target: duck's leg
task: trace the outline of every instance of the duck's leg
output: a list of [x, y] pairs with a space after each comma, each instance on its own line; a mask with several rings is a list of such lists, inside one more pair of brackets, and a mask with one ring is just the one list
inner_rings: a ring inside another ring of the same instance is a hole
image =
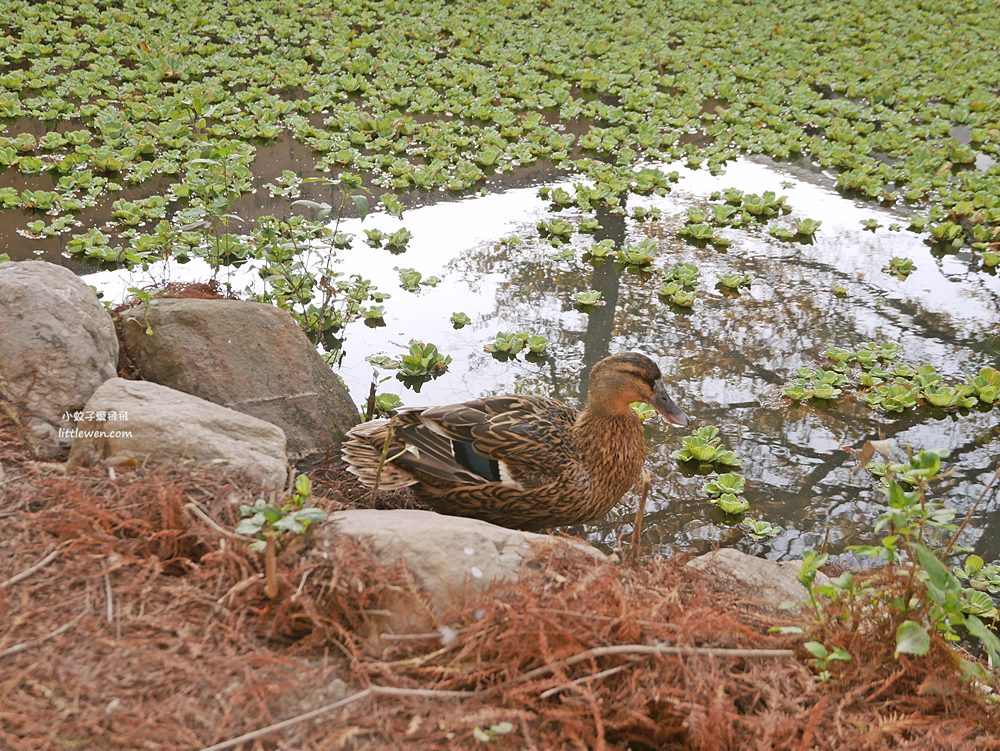
[[643, 470], [639, 481], [640, 491], [640, 498], [633, 526], [633, 530], [631, 550], [631, 556], [633, 564], [638, 564], [641, 552], [641, 540], [646, 502], [651, 485], [651, 477], [647, 471]]

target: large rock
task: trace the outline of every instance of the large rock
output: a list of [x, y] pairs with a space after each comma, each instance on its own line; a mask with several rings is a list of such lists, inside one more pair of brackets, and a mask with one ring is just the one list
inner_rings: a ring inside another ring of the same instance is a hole
[[243, 301], [212, 299], [158, 299], [121, 314], [121, 328], [126, 352], [142, 378], [183, 391], [278, 425], [286, 432], [290, 456], [296, 461], [327, 452], [358, 419], [357, 409], [344, 387], [288, 313], [272, 306]]
[[179, 391], [153, 383], [112, 378], [100, 386], [88, 401], [70, 452], [70, 464], [91, 464], [101, 461], [111, 464], [155, 462], [160, 463], [188, 460], [222, 470], [240, 473], [264, 491], [277, 492], [285, 487], [287, 476], [286, 440], [283, 431], [273, 424]]
[[533, 570], [532, 561], [540, 545], [557, 545], [568, 555], [577, 555], [584, 559], [607, 560], [603, 554], [583, 542], [505, 528], [474, 519], [448, 516], [422, 510], [346, 510], [331, 515], [332, 523], [316, 527], [313, 551], [318, 555], [337, 546], [338, 536], [346, 535], [365, 542], [381, 564], [392, 565], [402, 560], [427, 598], [417, 609], [408, 594], [400, 591], [398, 600], [389, 604], [395, 615], [387, 626], [405, 629], [426, 627], [434, 622], [434, 617], [422, 623], [419, 611], [425, 603], [437, 614], [462, 606], [470, 596], [499, 580], [514, 580]]
[[[771, 610], [797, 610], [804, 604], [807, 594], [802, 584], [797, 579], [802, 563], [801, 559], [778, 562], [752, 556], [731, 548], [723, 548], [690, 560], [686, 566], [703, 572], [717, 584], [721, 584], [729, 591], [742, 596], [747, 601]], [[817, 572], [817, 583], [826, 584], [830, 581], [822, 572]]]
[[72, 427], [72, 420], [62, 418], [64, 414], [78, 411], [98, 386], [117, 372], [118, 344], [111, 318], [88, 285], [66, 268], [45, 262], [0, 262], [0, 318], [3, 328], [0, 338], [0, 400], [12, 403], [20, 411], [36, 453], [50, 459], [71, 442], [59, 429]]

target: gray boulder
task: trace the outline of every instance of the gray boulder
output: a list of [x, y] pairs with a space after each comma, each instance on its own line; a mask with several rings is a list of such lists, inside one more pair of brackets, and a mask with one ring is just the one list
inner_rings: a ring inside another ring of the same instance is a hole
[[[805, 588], [798, 582], [797, 577], [801, 569], [802, 560], [794, 560], [778, 562], [752, 556], [731, 548], [723, 548], [694, 558], [687, 563], [688, 567], [703, 572], [717, 584], [722, 586], [728, 591], [741, 596], [749, 603], [771, 610], [797, 610], [803, 606], [807, 595]], [[817, 583], [828, 584], [830, 579], [818, 571]]]
[[357, 409], [344, 387], [288, 313], [273, 306], [243, 301], [215, 299], [159, 299], [131, 309], [121, 315], [121, 330], [125, 351], [143, 379], [165, 385], [273, 423], [285, 431], [290, 456], [297, 461], [322, 454], [341, 441], [344, 432], [358, 421]]
[[[475, 519], [448, 516], [422, 510], [346, 510], [331, 515], [332, 524], [320, 525], [309, 532], [315, 534], [312, 555], [329, 556], [329, 551], [336, 548], [339, 536], [346, 535], [360, 540], [371, 549], [380, 563], [390, 565], [403, 561], [427, 599], [413, 597], [411, 593], [399, 592], [397, 600], [389, 605], [394, 614], [386, 625], [390, 630], [425, 628], [436, 622], [436, 616], [463, 605], [470, 596], [500, 580], [516, 580], [533, 570], [532, 559], [541, 546], [556, 545], [566, 554], [599, 561], [608, 560], [602, 553], [581, 541], [504, 528]], [[424, 611], [429, 604], [432, 615]]]
[[203, 465], [241, 474], [263, 491], [278, 492], [285, 488], [288, 472], [284, 433], [280, 428], [267, 422], [176, 390], [153, 383], [113, 378], [98, 387], [85, 406], [83, 419], [79, 422], [69, 457], [70, 464], [90, 465], [102, 461], [109, 464], [174, 463], [187, 460]]
[[0, 320], [4, 325], [0, 337], [0, 399], [16, 406], [20, 412], [36, 454], [50, 459], [70, 444], [70, 439], [59, 429], [72, 427], [73, 421], [62, 416], [79, 410], [98, 386], [117, 372], [118, 344], [111, 318], [88, 285], [66, 268], [48, 262], [0, 262]]

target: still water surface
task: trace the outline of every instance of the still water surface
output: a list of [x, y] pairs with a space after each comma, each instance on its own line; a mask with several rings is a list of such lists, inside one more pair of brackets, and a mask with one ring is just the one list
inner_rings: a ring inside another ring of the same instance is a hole
[[[777, 559], [799, 556], [804, 548], [824, 544], [836, 554], [849, 545], [876, 541], [872, 524], [883, 509], [875, 482], [858, 467], [852, 453], [871, 439], [890, 439], [899, 458], [909, 446], [950, 449], [949, 473], [936, 487], [961, 514], [968, 510], [988, 482], [1000, 458], [1000, 409], [957, 415], [918, 409], [899, 418], [882, 415], [849, 398], [826, 408], [789, 404], [779, 391], [798, 367], [815, 365], [828, 345], [852, 347], [870, 339], [891, 339], [905, 345], [904, 360], [932, 363], [944, 376], [956, 378], [987, 365], [1000, 367], [1000, 279], [971, 269], [967, 254], [935, 257], [915, 233], [888, 230], [890, 224], [908, 225], [906, 215], [847, 199], [833, 190], [831, 178], [807, 168], [741, 159], [719, 176], [679, 168], [682, 178], [667, 197], [634, 197], [629, 206], [660, 207], [660, 221], [642, 223], [603, 212], [597, 236], [574, 235], [572, 245], [555, 249], [539, 238], [534, 223], [550, 215], [534, 184], [408, 210], [402, 222], [381, 214], [340, 226], [362, 238], [362, 229], [406, 227], [415, 235], [404, 255], [395, 256], [357, 241], [340, 265], [345, 274], [359, 273], [393, 295], [386, 303], [386, 328], [370, 329], [360, 321], [348, 327], [341, 373], [358, 403], [366, 396], [374, 370], [365, 358], [378, 352], [397, 356], [412, 338], [432, 342], [454, 359], [447, 374], [413, 392], [392, 378], [379, 388], [398, 392], [407, 405], [441, 404], [506, 391], [543, 393], [577, 401], [591, 365], [610, 352], [640, 350], [659, 360], [674, 399], [700, 425], [718, 424], [726, 443], [742, 460], [751, 515], [784, 527], [779, 537], [755, 543], [710, 505], [701, 490], [706, 478], [683, 472], [668, 455], [680, 445], [680, 433], [655, 420], [647, 426], [654, 483], [647, 509], [645, 541], [655, 552], [700, 551], [722, 544]], [[778, 242], [763, 229], [722, 231], [734, 241], [726, 253], [689, 246], [678, 235], [687, 207], [706, 204], [710, 192], [728, 187], [787, 195], [795, 217], [822, 220], [814, 245]], [[632, 241], [655, 237], [659, 253], [650, 274], [637, 274], [608, 261], [598, 266], [582, 259], [583, 250], [595, 240]], [[496, 361], [481, 346], [501, 330], [544, 334], [550, 341], [550, 356], [542, 362]], [[656, 295], [664, 269], [689, 260], [702, 270], [697, 302], [689, 313], [662, 303]], [[978, 510], [964, 540], [988, 560], [1000, 557], [1000, 501], [995, 493]], [[636, 499], [632, 497], [601, 522], [572, 530], [608, 546], [629, 532]], [[148, 278], [125, 272], [101, 272], [85, 278], [116, 301]], [[411, 267], [443, 281], [416, 294], [401, 290], [395, 267]], [[199, 262], [152, 270], [158, 279], [204, 281], [211, 273]], [[717, 272], [744, 272], [755, 278], [751, 289], [739, 295], [725, 294], [715, 287]], [[588, 289], [600, 290], [608, 304], [589, 315], [573, 307], [573, 294]], [[912, 258], [917, 270], [903, 282], [882, 271], [891, 256]], [[261, 284], [247, 266], [222, 275], [238, 289]], [[457, 331], [447, 319], [457, 310], [467, 313], [474, 323]], [[545, 184], [570, 189], [574, 180], [544, 175]], [[875, 232], [862, 230], [861, 221], [873, 217], [883, 226]], [[837, 284], [848, 289], [845, 298], [832, 293]], [[514, 235], [523, 241], [515, 246], [500, 241]]]

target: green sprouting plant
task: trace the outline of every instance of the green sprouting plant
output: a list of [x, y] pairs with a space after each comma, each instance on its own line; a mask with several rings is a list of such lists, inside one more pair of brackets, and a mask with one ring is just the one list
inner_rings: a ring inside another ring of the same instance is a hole
[[760, 541], [774, 537], [783, 531], [781, 527], [764, 520], [756, 520], [747, 518], [742, 521], [740, 525], [753, 540]]
[[838, 284], [831, 287], [831, 291], [835, 296], [843, 298], [847, 296], [848, 292], [847, 287]]
[[821, 681], [826, 681], [830, 680], [831, 676], [829, 669], [829, 663], [836, 661], [851, 661], [852, 655], [841, 647], [835, 646], [831, 649], [826, 646], [822, 643], [817, 641], [807, 641], [802, 646], [811, 654], [813, 658], [811, 662], [817, 671], [817, 678]]
[[471, 323], [470, 317], [465, 312], [455, 312], [450, 317], [450, 321], [455, 329], [460, 329]]
[[304, 535], [311, 524], [325, 520], [328, 515], [325, 511], [313, 506], [305, 506], [312, 494], [312, 483], [307, 475], [299, 475], [296, 479], [292, 495], [279, 506], [274, 506], [259, 498], [251, 505], [242, 505], [238, 508], [241, 519], [235, 529], [236, 534], [256, 538], [250, 545], [250, 549], [256, 552], [263, 552], [268, 536], [278, 538], [286, 534]]
[[363, 230], [366, 236], [366, 242], [370, 247], [377, 248], [381, 248], [386, 237], [385, 233], [381, 230], [377, 228]]
[[951, 572], [940, 559], [953, 547], [958, 528], [953, 521], [957, 512], [929, 496], [930, 483], [940, 475], [947, 452], [922, 450], [902, 462], [885, 465], [881, 488], [886, 500], [886, 510], [876, 521], [875, 532], [883, 534], [879, 544], [850, 547], [857, 555], [885, 560], [899, 585], [882, 588], [869, 583], [859, 589], [856, 578], [848, 572], [823, 585], [816, 583], [816, 570], [826, 562], [826, 555], [808, 551], [798, 578], [806, 588], [809, 602], [821, 627], [827, 622], [827, 604], [836, 603], [847, 608], [838, 618], [853, 623], [856, 630], [862, 618], [877, 618], [895, 628], [896, 656], [903, 654], [922, 656], [929, 651], [932, 633], [937, 633], [947, 641], [956, 642], [961, 639], [960, 627], [972, 638], [979, 639], [994, 665], [1000, 660], [1000, 638], [986, 627], [980, 616], [994, 619], [997, 614], [994, 605], [983, 597], [987, 593], [971, 588], [963, 590], [960, 578], [971, 579], [984, 569], [979, 560], [969, 558], [959, 574]]
[[584, 234], [593, 234], [597, 232], [602, 228], [599, 220], [593, 217], [588, 217], [579, 221], [577, 227], [577, 231]]
[[714, 426], [703, 426], [694, 430], [691, 435], [684, 437], [682, 441], [682, 448], [672, 453], [671, 457], [680, 462], [697, 462], [703, 464], [716, 464], [727, 466], [739, 467], [741, 463], [732, 451], [724, 448], [719, 437], [719, 429]]
[[595, 290], [588, 290], [575, 293], [574, 298], [574, 302], [579, 306], [585, 308], [602, 306], [606, 304], [603, 298], [602, 292]]
[[875, 232], [879, 228], [882, 226], [877, 220], [872, 218], [861, 220], [862, 228], [867, 231]]
[[404, 378], [422, 378], [435, 377], [446, 371], [452, 360], [451, 356], [442, 355], [434, 344], [413, 340], [410, 344], [408, 351], [402, 355], [399, 362], [398, 375]]
[[899, 257], [892, 257], [889, 262], [888, 266], [884, 270], [900, 279], [905, 280], [915, 269], [915, 265], [911, 259]]

